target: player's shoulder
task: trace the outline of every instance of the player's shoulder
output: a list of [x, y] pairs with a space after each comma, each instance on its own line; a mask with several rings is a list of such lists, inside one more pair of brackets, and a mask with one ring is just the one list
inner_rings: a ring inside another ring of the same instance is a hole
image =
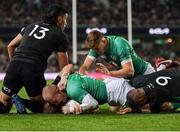
[[123, 41], [128, 41], [126, 39], [121, 36], [109, 35], [105, 37], [109, 38], [108, 39], [116, 41], [116, 40]]
[[66, 38], [66, 35], [59, 27], [55, 26], [50, 26], [50, 28], [55, 35], [61, 38], [63, 37]]
[[68, 78], [68, 80], [77, 80], [81, 79], [83, 75], [81, 75], [77, 73], [72, 73], [74, 74], [70, 74]]
[[37, 22], [35, 22], [25, 26], [21, 29], [21, 33], [23, 31], [27, 32], [26, 31], [35, 29], [36, 28], [41, 27], [42, 23], [39, 21]]
[[119, 42], [121, 46], [124, 47], [129, 47], [130, 45], [128, 41], [124, 38], [120, 36], [117, 36], [116, 40], [116, 44], [117, 42], [119, 45]]
[[112, 41], [113, 44], [119, 47], [124, 47], [129, 46], [129, 42], [124, 38], [120, 36], [107, 36], [108, 39], [111, 44]]
[[64, 37], [65, 38], [66, 38], [66, 34], [61, 30], [62, 29], [58, 27], [53, 25], [47, 24], [49, 23], [40, 22], [40, 24], [39, 22], [40, 26], [44, 27], [49, 29], [49, 30], [52, 35], [52, 36], [60, 38]]
[[37, 21], [37, 22], [32, 23], [26, 26], [25, 28], [34, 27], [36, 25], [40, 26], [41, 25], [41, 21]]
[[42, 21], [39, 21], [35, 22], [27, 26], [33, 26], [37, 25], [39, 27], [47, 28], [54, 32], [63, 33], [63, 32], [59, 27], [52, 25], [48, 23], [46, 23]]

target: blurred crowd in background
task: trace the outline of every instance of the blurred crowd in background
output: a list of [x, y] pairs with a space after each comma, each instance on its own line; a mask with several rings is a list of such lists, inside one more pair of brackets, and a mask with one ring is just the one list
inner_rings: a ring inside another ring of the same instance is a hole
[[[100, 26], [104, 25], [109, 26], [127, 26], [127, 0], [77, 0], [77, 24], [80, 26], [85, 26], [89, 25], [94, 26]], [[169, 25], [174, 27], [180, 25], [180, 13], [179, 9], [180, 7], [179, 0], [132, 0], [132, 20], [133, 26], [159, 26], [157, 25], [165, 26]], [[5, 0], [1, 0], [0, 9], [0, 26], [17, 26], [22, 25], [20, 26], [26, 25], [33, 22], [37, 20], [42, 16], [42, 13], [46, 7], [47, 8], [50, 3], [57, 3], [62, 4], [68, 7], [71, 13], [72, 5], [72, 0], [8, 0], [8, 2]]]
[[[100, 26], [117, 27], [127, 27], [127, 0], [77, 0], [77, 23], [78, 27], [82, 26], [87, 27], [87, 26], [96, 27]], [[176, 27], [180, 27], [180, 4], [179, 0], [132, 0], [132, 21], [133, 27], [164, 26]], [[47, 8], [50, 3], [56, 3], [65, 5], [70, 11], [69, 22], [68, 27], [71, 27], [72, 23], [71, 19], [72, 9], [72, 0], [7, 0], [1, 0], [0, 9], [0, 27], [22, 27], [35, 21], [40, 20], [43, 15], [44, 10]], [[4, 72], [7, 67], [9, 62], [6, 47], [8, 45], [4, 45], [0, 39], [0, 72]], [[156, 46], [150, 48], [146, 45], [146, 47], [135, 45], [135, 49], [139, 55], [143, 57], [147, 60], [153, 62], [152, 58], [155, 56], [155, 53], [152, 53], [152, 48], [156, 48]], [[49, 64], [46, 72], [54, 72], [58, 71], [57, 64], [54, 53], [49, 59]], [[168, 52], [167, 55], [170, 58], [175, 59], [173, 58], [179, 59], [174, 51], [168, 46], [164, 46], [162, 52]], [[85, 59], [83, 55], [81, 60]]]

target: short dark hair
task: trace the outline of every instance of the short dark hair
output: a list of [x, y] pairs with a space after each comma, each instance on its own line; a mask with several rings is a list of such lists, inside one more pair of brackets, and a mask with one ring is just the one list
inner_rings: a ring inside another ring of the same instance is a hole
[[52, 4], [54, 5], [50, 5], [47, 10], [44, 16], [43, 17], [44, 22], [52, 25], [56, 25], [56, 23], [58, 16], [61, 16], [66, 14], [67, 12], [68, 14], [68, 10], [64, 7], [57, 4]]
[[90, 48], [94, 47], [94, 46], [99, 44], [102, 37], [103, 36], [102, 33], [96, 30], [90, 32], [89, 33], [85, 41], [85, 42], [89, 47]]
[[131, 107], [132, 108], [132, 112], [139, 113], [141, 112], [141, 107], [136, 100], [136, 96], [135, 98], [136, 95], [135, 95], [133, 90], [132, 90], [130, 91], [129, 91], [126, 97], [127, 101], [126, 100], [126, 105], [127, 107]]

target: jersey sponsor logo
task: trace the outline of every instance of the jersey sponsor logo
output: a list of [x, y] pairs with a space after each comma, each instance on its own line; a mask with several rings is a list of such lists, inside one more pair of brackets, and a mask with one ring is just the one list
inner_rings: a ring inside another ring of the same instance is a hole
[[154, 87], [154, 85], [150, 83], [146, 86], [150, 89], [153, 89]]
[[4, 86], [3, 89], [5, 92], [10, 93], [11, 93], [11, 89], [8, 88]]
[[164, 76], [159, 76], [161, 77], [156, 78], [156, 83], [162, 86], [166, 86], [168, 84], [168, 80], [172, 79], [172, 78]]
[[[35, 27], [33, 29], [29, 34], [29, 36], [33, 36], [32, 35], [37, 39], [43, 39], [45, 36], [47, 31], [49, 31], [49, 29], [44, 27], [40, 27], [39, 25], [35, 25]], [[35, 31], [38, 32], [38, 36], [35, 32]]]

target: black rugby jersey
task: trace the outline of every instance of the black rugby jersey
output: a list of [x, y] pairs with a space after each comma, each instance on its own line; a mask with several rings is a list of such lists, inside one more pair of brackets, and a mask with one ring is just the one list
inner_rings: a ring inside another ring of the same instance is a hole
[[172, 101], [174, 97], [179, 97], [180, 95], [180, 70], [176, 69], [167, 69], [169, 70], [164, 70], [160, 71], [147, 75], [137, 77], [134, 81], [134, 85], [136, 88], [143, 87], [143, 88], [145, 92], [152, 112], [160, 112], [160, 109], [163, 102]]
[[47, 60], [50, 55], [55, 51], [56, 52], [66, 52], [68, 48], [69, 42], [66, 35], [63, 32], [59, 27], [50, 25], [46, 23], [42, 22], [38, 22], [29, 25], [23, 30], [21, 32], [23, 38], [14, 55], [12, 59], [12, 61], [21, 61], [35, 64], [39, 64], [37, 65], [44, 70], [46, 69], [47, 64]]

